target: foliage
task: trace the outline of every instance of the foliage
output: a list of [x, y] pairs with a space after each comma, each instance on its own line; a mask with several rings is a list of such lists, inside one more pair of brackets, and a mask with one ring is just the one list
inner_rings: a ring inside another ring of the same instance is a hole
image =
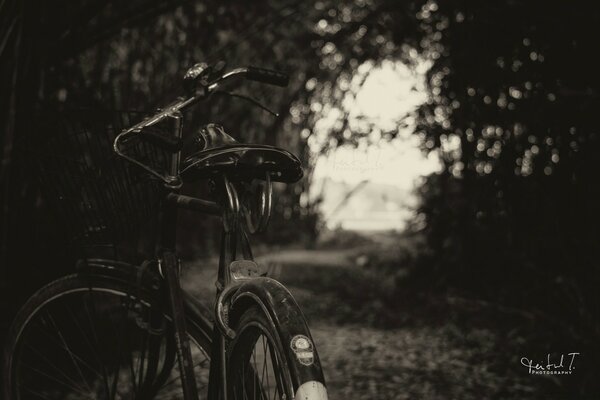
[[[275, 120], [260, 111], [249, 112], [246, 105], [223, 99], [189, 118], [193, 130], [204, 121], [222, 122], [233, 135], [244, 140], [283, 145], [301, 156], [308, 167], [307, 179], [295, 187], [283, 190], [274, 224], [277, 230], [274, 240], [293, 237], [301, 226], [312, 235], [317, 225], [316, 204], [306, 200], [311, 177], [309, 144], [324, 150], [345, 143], [355, 144], [371, 135], [375, 128], [383, 139], [395, 137], [403, 125], [384, 131], [360, 117], [352, 124], [344, 103], [357, 93], [372, 67], [386, 61], [401, 61], [413, 66], [425, 59], [432, 65], [427, 75], [429, 99], [416, 114], [417, 130], [425, 151], [438, 151], [445, 165], [443, 173], [429, 176], [420, 191], [419, 225], [426, 238], [425, 250], [415, 262], [415, 277], [440, 289], [450, 286], [472, 296], [518, 308], [541, 321], [563, 322], [563, 343], [581, 343], [591, 352], [599, 352], [592, 339], [600, 334], [596, 289], [599, 285], [600, 191], [596, 162], [600, 155], [595, 111], [599, 105], [600, 77], [594, 67], [595, 29], [600, 21], [599, 5], [591, 2], [489, 1], [463, 0], [449, 1], [345, 0], [222, 2], [160, 1], [104, 2], [88, 0], [75, 6], [65, 1], [29, 8], [32, 2], [12, 0], [0, 3], [0, 49], [3, 90], [0, 97], [3, 149], [2, 180], [2, 225], [4, 250], [29, 248], [31, 243], [52, 244], [57, 224], [49, 219], [27, 158], [27, 142], [45, 131], [30, 129], [30, 112], [37, 107], [79, 105], [150, 109], [177, 95], [182, 73], [193, 62], [227, 60], [230, 66], [252, 64], [287, 70], [293, 78], [286, 92], [248, 85], [247, 92], [266, 101], [281, 114]], [[315, 126], [323, 116], [334, 120], [319, 138]], [[27, 251], [29, 258], [46, 253]], [[18, 249], [12, 259], [19, 260]]]
[[[547, 274], [546, 278], [568, 281], [575, 276], [589, 284], [598, 265], [595, 243], [598, 233], [594, 227], [600, 215], [596, 206], [598, 198], [597, 170], [593, 161], [599, 155], [598, 138], [594, 124], [596, 116], [589, 111], [597, 104], [598, 76], [590, 67], [589, 50], [594, 42], [593, 27], [599, 16], [595, 8], [584, 14], [577, 7], [545, 4], [541, 13], [537, 3], [511, 3], [505, 6], [492, 6], [479, 2], [431, 4], [421, 14], [423, 23], [439, 50], [430, 55], [435, 60], [429, 72], [430, 100], [419, 111], [419, 134], [424, 137], [424, 148], [440, 150], [446, 165], [446, 171], [438, 176], [431, 176], [422, 189], [423, 205], [421, 210], [427, 217], [427, 230], [436, 249], [442, 254], [450, 254], [450, 264], [470, 263], [452, 270], [472, 268], [486, 274], [504, 275], [507, 268], [523, 269], [532, 268]], [[509, 26], [492, 23], [499, 19], [513, 21]], [[556, 30], [557, 21], [563, 21], [562, 29]]]
[[425, 270], [435, 272], [437, 284], [457, 286], [471, 295], [512, 306], [532, 314], [539, 323], [555, 321], [554, 339], [562, 337], [563, 345], [578, 344], [591, 355], [599, 352], [593, 338], [600, 334], [597, 288], [600, 282], [598, 249], [600, 213], [600, 183], [596, 161], [600, 155], [597, 117], [593, 111], [599, 104], [599, 79], [594, 67], [595, 28], [600, 20], [599, 5], [588, 3], [508, 2], [503, 4], [475, 1], [429, 3], [420, 12], [422, 27], [433, 45], [427, 47], [433, 65], [428, 73], [430, 100], [419, 109], [418, 133], [423, 139], [424, 149], [440, 151], [446, 167], [443, 173], [429, 177], [421, 189], [421, 209], [431, 252], [429, 258], [422, 260]]

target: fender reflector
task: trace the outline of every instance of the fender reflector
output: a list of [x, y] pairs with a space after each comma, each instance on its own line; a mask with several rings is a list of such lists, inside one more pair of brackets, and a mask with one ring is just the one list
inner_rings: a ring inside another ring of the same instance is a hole
[[316, 381], [309, 381], [302, 384], [298, 389], [295, 395], [294, 400], [326, 400], [328, 399], [326, 387], [320, 382]]

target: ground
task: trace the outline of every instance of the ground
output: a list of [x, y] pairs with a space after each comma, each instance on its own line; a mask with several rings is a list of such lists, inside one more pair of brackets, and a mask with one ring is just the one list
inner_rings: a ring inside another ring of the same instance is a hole
[[[268, 265], [270, 275], [286, 284], [306, 314], [322, 363], [331, 399], [357, 400], [362, 399], [485, 399], [489, 398], [510, 399], [551, 398], [536, 395], [539, 380], [533, 379], [519, 363], [519, 354], [504, 354], [500, 335], [491, 330], [455, 323], [451, 320], [383, 328], [376, 321], [381, 314], [376, 311], [381, 305], [366, 308], [366, 312], [348, 301], [348, 293], [366, 291], [360, 281], [361, 260], [357, 259], [354, 251], [326, 250], [295, 250], [272, 253], [266, 257], [259, 257], [259, 262]], [[208, 304], [212, 301], [214, 290], [212, 285], [216, 271], [216, 260], [202, 261], [186, 265], [184, 286]]]

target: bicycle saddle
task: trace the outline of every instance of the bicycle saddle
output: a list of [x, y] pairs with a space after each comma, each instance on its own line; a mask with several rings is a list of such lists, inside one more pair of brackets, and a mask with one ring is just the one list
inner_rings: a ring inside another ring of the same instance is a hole
[[298, 181], [303, 175], [301, 164], [298, 158], [288, 151], [276, 147], [265, 145], [240, 143], [225, 132], [222, 126], [215, 124], [209, 124], [202, 128], [196, 140], [199, 150], [190, 155], [182, 162], [181, 175], [184, 181], [206, 178], [219, 174], [226, 173], [229, 178], [243, 180], [264, 179], [266, 172], [270, 173], [272, 181], [291, 183]]

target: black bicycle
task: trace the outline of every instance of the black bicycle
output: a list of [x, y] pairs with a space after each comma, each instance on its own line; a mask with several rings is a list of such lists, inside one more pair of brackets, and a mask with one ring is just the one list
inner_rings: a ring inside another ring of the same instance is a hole
[[[287, 86], [287, 76], [279, 72], [251, 67], [239, 68], [223, 74], [223, 65], [196, 64], [184, 76], [186, 95], [154, 114], [130, 125], [140, 115], [122, 112], [108, 123], [90, 114], [79, 124], [63, 125], [66, 140], [45, 149], [46, 180], [64, 213], [75, 217], [64, 220], [89, 242], [107, 232], [126, 238], [130, 230], [159, 214], [155, 257], [136, 264], [97, 254], [80, 257], [78, 272], [50, 283], [30, 297], [14, 319], [5, 348], [3, 393], [7, 399], [327, 399], [327, 394], [318, 354], [305, 319], [293, 297], [281, 283], [266, 276], [266, 268], [254, 262], [247, 235], [265, 229], [272, 209], [272, 182], [296, 183], [303, 175], [300, 161], [289, 152], [272, 146], [239, 143], [218, 125], [208, 124], [191, 141], [195, 149], [181, 161], [183, 112], [248, 79], [272, 85]], [[215, 307], [211, 312], [180, 288], [180, 262], [175, 252], [177, 213], [182, 208], [221, 217], [223, 225]], [[195, 183], [207, 179], [212, 197], [210, 201], [179, 194], [182, 185]]]

